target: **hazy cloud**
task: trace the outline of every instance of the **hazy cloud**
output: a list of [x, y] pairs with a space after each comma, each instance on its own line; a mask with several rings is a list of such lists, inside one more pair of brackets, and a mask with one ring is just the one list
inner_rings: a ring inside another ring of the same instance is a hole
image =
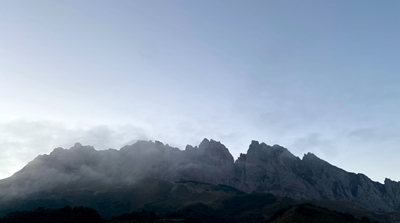
[[57, 147], [69, 148], [73, 146], [75, 142], [79, 142], [85, 145], [92, 145], [98, 150], [112, 148], [119, 149], [124, 145], [132, 143], [139, 139], [148, 139], [146, 131], [140, 128], [131, 125], [117, 126], [113, 127], [105, 126], [95, 126], [87, 128], [70, 128], [63, 124], [46, 121], [37, 121], [15, 120], [13, 121], [0, 123], [0, 161], [1, 165], [0, 174], [0, 179], [11, 175], [15, 172], [20, 169], [30, 161], [40, 154], [47, 154]]
[[338, 152], [335, 146], [333, 141], [325, 138], [319, 133], [314, 132], [302, 137], [295, 140], [294, 141], [291, 147], [295, 150], [303, 153], [310, 152], [316, 153], [316, 155], [322, 157], [320, 158], [324, 158], [328, 157], [331, 158], [337, 156]]
[[370, 127], [371, 128], [358, 128], [351, 131], [347, 134], [347, 136], [350, 140], [365, 141], [374, 141], [395, 140], [399, 140], [400, 138], [396, 132], [399, 132], [397, 131], [388, 129], [388, 128], [383, 129], [375, 127], [374, 128]]

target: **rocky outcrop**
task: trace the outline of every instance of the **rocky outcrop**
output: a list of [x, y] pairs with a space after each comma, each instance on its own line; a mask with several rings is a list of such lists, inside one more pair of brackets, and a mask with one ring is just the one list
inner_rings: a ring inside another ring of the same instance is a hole
[[378, 211], [400, 211], [400, 182], [396, 182], [386, 179], [384, 185], [373, 181], [365, 175], [361, 174], [350, 173], [332, 165], [311, 153], [306, 153], [301, 160], [293, 155], [285, 148], [278, 146], [270, 146], [253, 141], [246, 155], [242, 155], [236, 162], [236, 174], [241, 182], [234, 184], [234, 186], [242, 190], [249, 192], [255, 191], [272, 193], [276, 195], [292, 197], [296, 199], [329, 200], [339, 200], [352, 202], [360, 205], [368, 209]]
[[303, 198], [312, 199], [316, 199], [320, 198], [313, 188], [305, 181], [298, 176], [295, 171], [301, 164], [301, 160], [288, 151], [287, 149], [277, 145], [269, 146], [264, 143], [259, 144], [257, 141], [252, 141], [246, 155], [242, 155], [236, 162], [237, 180], [233, 183], [235, 187], [247, 192], [267, 192], [282, 196], [287, 196], [299, 199]]
[[123, 185], [130, 185], [145, 177], [152, 177], [171, 181], [190, 180], [215, 184], [225, 184], [246, 192], [263, 192], [300, 199], [319, 200], [340, 200], [353, 202], [371, 210], [382, 211], [400, 211], [400, 182], [396, 182], [386, 179], [384, 185], [373, 181], [363, 174], [349, 173], [320, 159], [312, 153], [306, 153], [302, 159], [295, 156], [285, 148], [278, 145], [270, 146], [253, 140], [246, 154], [240, 154], [239, 158], [235, 161], [225, 146], [217, 141], [205, 139], [197, 146], [187, 146], [183, 151], [160, 142], [140, 141], [132, 145], [125, 146], [119, 150], [96, 151], [92, 146], [83, 146], [77, 142], [70, 150], [58, 148], [48, 155], [43, 155], [38, 157], [10, 178], [0, 181], [0, 200], [6, 200], [19, 198], [42, 191], [51, 190], [82, 190], [86, 189], [105, 190]]
[[212, 140], [204, 139], [200, 144], [198, 148], [196, 147], [190, 147], [186, 149], [183, 153], [184, 158], [177, 162], [176, 169], [177, 174], [175, 179], [193, 180], [198, 181], [217, 184], [229, 184], [230, 180], [234, 177], [235, 173], [234, 168], [234, 160], [228, 149], [224, 145], [219, 142]]

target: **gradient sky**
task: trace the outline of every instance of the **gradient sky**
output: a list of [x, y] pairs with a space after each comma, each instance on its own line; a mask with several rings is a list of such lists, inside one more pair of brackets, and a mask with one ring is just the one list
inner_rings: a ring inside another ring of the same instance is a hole
[[400, 1], [349, 0], [221, 1], [82, 1], [23, 0], [0, 2], [0, 179], [10, 176], [40, 154], [51, 152], [56, 147], [70, 148], [76, 141], [95, 146], [96, 149], [119, 148], [138, 139], [158, 140], [183, 149], [186, 144], [197, 145], [205, 137], [220, 141], [228, 147], [235, 158], [241, 153], [245, 153], [252, 139], [272, 144], [280, 144], [301, 158], [305, 152], [312, 152], [321, 158], [348, 171], [364, 173], [374, 180], [382, 182], [386, 177], [399, 182], [400, 132]]

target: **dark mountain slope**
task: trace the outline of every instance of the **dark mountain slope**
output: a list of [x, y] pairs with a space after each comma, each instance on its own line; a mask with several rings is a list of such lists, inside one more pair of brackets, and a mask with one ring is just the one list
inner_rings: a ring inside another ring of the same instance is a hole
[[[9, 209], [6, 213], [15, 210], [34, 210], [40, 206], [46, 208], [63, 208], [67, 205], [74, 207], [79, 206], [85, 206], [96, 210], [104, 217], [109, 219], [113, 216], [117, 216], [124, 213], [139, 212], [144, 209], [148, 211], [155, 212], [167, 222], [264, 222], [271, 218], [275, 212], [284, 209], [288, 209], [306, 201], [301, 201], [288, 198], [278, 197], [271, 194], [259, 193], [247, 194], [226, 185], [216, 185], [192, 181], [169, 182], [153, 178], [148, 178], [137, 182], [132, 186], [115, 188], [109, 191], [99, 192], [87, 190], [83, 191], [79, 190], [64, 192], [43, 193], [27, 198], [24, 202], [9, 203]], [[383, 223], [393, 222], [390, 214], [378, 215], [359, 207], [353, 208], [349, 208], [337, 201], [326, 201], [333, 207], [339, 208], [341, 212], [349, 213], [357, 217], [365, 216], [374, 220], [378, 220]]]
[[372, 222], [368, 217], [363, 217], [356, 219], [353, 215], [332, 211], [325, 208], [318, 207], [308, 203], [304, 203], [306, 204], [301, 204], [293, 207], [283, 212], [277, 212], [270, 220], [274, 223], [322, 223], [320, 222], [327, 223], [351, 223]]
[[347, 172], [328, 163], [309, 153], [301, 159], [290, 153], [287, 149], [277, 145], [271, 146], [253, 140], [246, 154], [242, 154], [235, 162], [232, 156], [224, 145], [217, 141], [204, 139], [198, 147], [187, 146], [183, 151], [158, 142], [139, 141], [132, 145], [123, 147], [119, 150], [96, 151], [93, 147], [76, 144], [69, 150], [58, 148], [48, 155], [39, 156], [18, 172], [11, 177], [0, 181], [0, 210], [6, 208], [9, 202], [20, 202], [24, 199], [31, 198], [39, 199], [45, 195], [58, 196], [90, 191], [89, 196], [107, 193], [111, 193], [116, 190], [133, 187], [144, 179], [160, 179], [171, 182], [183, 180], [215, 184], [222, 184], [231, 186], [245, 192], [271, 193], [282, 197], [287, 196], [295, 199], [312, 200], [338, 200], [352, 202], [371, 210], [380, 211], [400, 211], [400, 183], [386, 179], [384, 185], [373, 181], [362, 174], [356, 174]]

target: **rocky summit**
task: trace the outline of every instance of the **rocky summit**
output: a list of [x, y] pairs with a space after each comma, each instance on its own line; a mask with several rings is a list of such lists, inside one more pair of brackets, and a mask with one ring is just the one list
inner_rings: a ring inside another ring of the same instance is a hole
[[289, 150], [278, 145], [271, 146], [252, 140], [246, 154], [240, 154], [239, 158], [235, 161], [227, 148], [218, 141], [205, 139], [199, 145], [194, 147], [189, 145], [183, 150], [169, 146], [157, 141], [139, 141], [134, 144], [125, 146], [119, 150], [112, 149], [99, 151], [90, 146], [83, 146], [77, 142], [71, 149], [56, 148], [48, 155], [40, 155], [11, 177], [0, 181], [0, 202], [20, 200], [47, 191], [58, 191], [62, 192], [74, 190], [88, 190], [103, 191], [134, 184], [142, 179], [150, 177], [171, 182], [182, 181], [192, 181], [218, 185], [227, 185], [247, 193], [255, 192], [266, 193], [271, 193], [277, 196], [293, 198], [299, 200], [337, 200], [351, 202], [370, 210], [387, 212], [400, 211], [400, 182], [396, 182], [386, 179], [384, 184], [373, 181], [363, 174], [357, 174], [348, 172], [332, 165], [311, 153], [305, 154], [302, 159], [293, 155]]

